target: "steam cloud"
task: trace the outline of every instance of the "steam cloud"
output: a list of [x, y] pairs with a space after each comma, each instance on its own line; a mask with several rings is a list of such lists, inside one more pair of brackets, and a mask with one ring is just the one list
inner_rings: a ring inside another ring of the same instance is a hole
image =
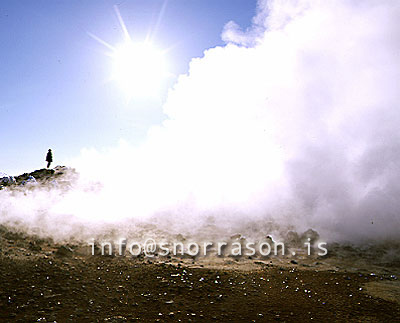
[[56, 236], [72, 236], [96, 231], [106, 223], [124, 227], [123, 223], [153, 223], [155, 227], [172, 232], [195, 231], [212, 224], [212, 232], [228, 229], [248, 232], [267, 229], [272, 222], [279, 227], [314, 228], [326, 239], [361, 241], [365, 239], [397, 239], [400, 226], [400, 132], [399, 93], [400, 75], [400, 3], [393, 1], [259, 1], [257, 14], [250, 29], [244, 31], [234, 22], [227, 23], [221, 36], [228, 44], [207, 50], [202, 58], [192, 59], [188, 75], [181, 75], [169, 94], [163, 109], [168, 118], [162, 125], [151, 128], [144, 144], [134, 147], [123, 140], [119, 146], [102, 153], [88, 148], [72, 163], [84, 176], [101, 181], [102, 187], [91, 191], [82, 185], [64, 194], [54, 190], [22, 195], [1, 192], [2, 222], [18, 221], [28, 228], [39, 227]]

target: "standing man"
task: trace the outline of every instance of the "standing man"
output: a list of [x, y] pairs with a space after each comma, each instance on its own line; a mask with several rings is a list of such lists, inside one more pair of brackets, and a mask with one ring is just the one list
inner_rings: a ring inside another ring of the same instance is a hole
[[53, 160], [52, 152], [51, 149], [49, 149], [47, 154], [46, 157], [46, 161], [48, 162], [47, 164], [47, 168], [49, 168], [51, 163]]

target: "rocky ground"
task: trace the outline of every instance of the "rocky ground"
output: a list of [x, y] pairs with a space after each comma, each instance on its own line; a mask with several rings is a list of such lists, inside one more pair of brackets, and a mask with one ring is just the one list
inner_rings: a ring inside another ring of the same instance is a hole
[[[144, 257], [91, 255], [89, 246], [78, 242], [62, 243], [3, 225], [0, 229], [0, 322], [67, 322], [192, 321], [215, 322], [310, 321], [399, 322], [400, 312], [400, 284], [398, 280], [400, 269], [398, 257], [376, 257], [382, 250], [375, 246], [362, 251], [351, 246], [330, 245], [328, 256], [255, 258], [249, 257], [160, 257], [148, 258]], [[69, 172], [69, 179], [77, 175], [72, 171], [62, 167], [54, 170], [43, 170], [17, 177], [15, 182], [2, 189], [34, 189], [35, 185], [55, 185], [68, 187], [69, 183], [64, 174]], [[21, 183], [33, 175], [38, 183], [29, 188]], [[292, 232], [291, 240], [302, 239]], [[237, 240], [243, 239], [238, 235]]]
[[65, 166], [57, 166], [52, 169], [44, 169], [36, 170], [32, 172], [13, 177], [14, 176], [9, 176], [3, 173], [6, 177], [0, 178], [0, 190], [8, 188], [14, 190], [22, 187], [25, 189], [38, 185], [42, 187], [49, 186], [47, 187], [52, 187], [55, 185], [65, 187], [67, 187], [76, 180], [79, 176], [73, 168], [69, 168]]
[[1, 230], [0, 281], [0, 321], [23, 322], [102, 322], [155, 321], [241, 321], [245, 322], [260, 321], [311, 321], [395, 322], [400, 317], [399, 290], [397, 276], [387, 273], [350, 272], [316, 265], [306, 265], [288, 261], [266, 260], [262, 261], [242, 260], [234, 261], [221, 259], [213, 263], [212, 259], [197, 261], [176, 258], [162, 259], [154, 258], [150, 259], [101, 255], [91, 256], [83, 251], [87, 246], [59, 245], [48, 239], [41, 239], [9, 231], [3, 226]]

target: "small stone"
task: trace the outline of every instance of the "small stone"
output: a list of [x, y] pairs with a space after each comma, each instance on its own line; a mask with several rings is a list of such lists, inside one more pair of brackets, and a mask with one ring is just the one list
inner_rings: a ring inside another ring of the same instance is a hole
[[60, 246], [56, 252], [57, 257], [58, 256], [65, 257], [71, 257], [73, 253], [73, 250], [67, 246], [63, 246], [65, 245], [61, 246]]

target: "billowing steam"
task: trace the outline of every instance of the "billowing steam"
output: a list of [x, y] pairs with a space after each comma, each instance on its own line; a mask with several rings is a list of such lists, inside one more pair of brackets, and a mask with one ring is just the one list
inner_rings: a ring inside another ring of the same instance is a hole
[[259, 1], [257, 14], [250, 29], [244, 31], [233, 22], [226, 23], [222, 36], [228, 45], [207, 50], [202, 58], [193, 58], [188, 74], [180, 77], [166, 100], [164, 111], [168, 118], [162, 125], [150, 129], [147, 140], [136, 148], [123, 141], [118, 147], [102, 153], [87, 148], [73, 164], [85, 176], [102, 184], [90, 189], [81, 183], [68, 193], [55, 190], [26, 195], [1, 192], [1, 222], [17, 221], [27, 227], [38, 227], [55, 236], [77, 236], [93, 232], [108, 223], [122, 230], [129, 224], [133, 227], [139, 223], [151, 223], [160, 230], [175, 232], [200, 230], [211, 227], [210, 232], [225, 230], [247, 232], [292, 227], [302, 230], [313, 227], [326, 239], [343, 239], [352, 240], [397, 238], [400, 227], [400, 111], [399, 107], [400, 97], [400, 4], [394, 1]]

